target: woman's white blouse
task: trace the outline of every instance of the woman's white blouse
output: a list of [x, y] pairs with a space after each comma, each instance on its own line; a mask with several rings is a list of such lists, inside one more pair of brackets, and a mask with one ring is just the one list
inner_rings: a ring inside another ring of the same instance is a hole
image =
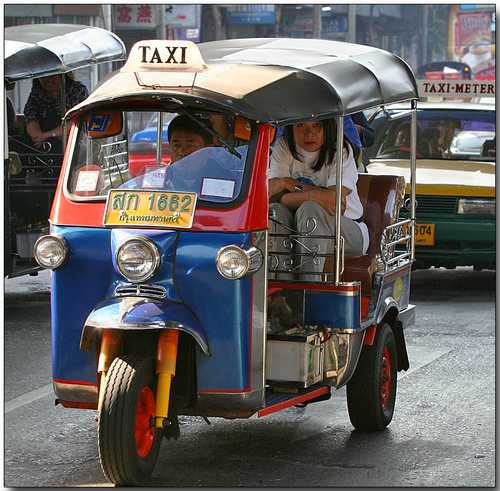
[[[295, 159], [289, 150], [284, 137], [277, 141], [272, 150], [268, 175], [268, 179], [290, 177], [296, 179], [301, 178], [307, 178], [315, 185], [325, 187], [335, 186], [336, 182], [336, 171], [335, 158], [331, 165], [324, 165], [318, 172], [312, 169], [319, 155], [319, 151], [309, 152], [297, 145], [297, 151], [302, 160]], [[346, 198], [346, 208], [344, 216], [353, 219], [359, 219], [363, 214], [363, 208], [357, 190], [358, 174], [352, 148], [348, 144], [348, 151], [343, 148], [343, 169], [342, 184], [352, 191]], [[367, 225], [356, 221], [362, 233], [363, 239], [363, 254], [368, 249], [369, 239]]]

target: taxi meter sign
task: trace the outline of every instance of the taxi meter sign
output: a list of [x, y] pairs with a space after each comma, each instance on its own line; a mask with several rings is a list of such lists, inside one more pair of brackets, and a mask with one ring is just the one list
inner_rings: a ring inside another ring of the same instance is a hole
[[459, 98], [464, 97], [495, 97], [495, 81], [481, 80], [419, 80], [419, 95], [426, 97], [433, 96]]
[[146, 40], [135, 43], [132, 48], [128, 59], [124, 68], [127, 71], [171, 71], [198, 72], [205, 69], [206, 65], [196, 44], [190, 41], [178, 40]]

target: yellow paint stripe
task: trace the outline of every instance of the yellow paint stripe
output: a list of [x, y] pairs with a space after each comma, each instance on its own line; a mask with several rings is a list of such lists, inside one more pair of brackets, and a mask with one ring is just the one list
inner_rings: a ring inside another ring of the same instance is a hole
[[[496, 191], [494, 187], [473, 186], [459, 185], [420, 184], [417, 184], [416, 189], [417, 196], [418, 195], [456, 196], [479, 197], [486, 197], [495, 198], [496, 195]], [[411, 194], [411, 186], [407, 184], [406, 189], [407, 194]]]

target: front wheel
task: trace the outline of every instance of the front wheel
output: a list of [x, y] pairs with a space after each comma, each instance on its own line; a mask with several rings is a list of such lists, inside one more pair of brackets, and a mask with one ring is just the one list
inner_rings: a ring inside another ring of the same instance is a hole
[[99, 414], [98, 435], [98, 442], [101, 465], [105, 476], [115, 485], [140, 485], [150, 477], [157, 460], [162, 435], [155, 428], [154, 420], [155, 412], [155, 379], [153, 367], [153, 360], [135, 356], [123, 356], [115, 359], [111, 365], [105, 381], [103, 403]]
[[397, 385], [397, 349], [394, 335], [390, 326], [384, 323], [378, 328], [373, 346], [364, 346], [354, 374], [347, 386], [347, 400], [349, 416], [352, 424], [356, 429], [367, 431], [376, 431], [383, 430], [392, 420], [395, 404]]

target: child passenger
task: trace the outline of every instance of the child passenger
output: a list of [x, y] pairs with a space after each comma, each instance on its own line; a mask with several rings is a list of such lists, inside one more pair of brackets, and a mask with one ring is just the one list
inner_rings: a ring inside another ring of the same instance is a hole
[[[276, 233], [289, 233], [290, 229], [295, 229], [300, 234], [311, 234], [310, 238], [300, 239], [300, 253], [314, 251], [318, 254], [333, 253], [334, 241], [314, 237], [324, 235], [335, 236], [335, 211], [337, 187], [336, 182], [336, 124], [334, 119], [319, 121], [309, 121], [292, 125], [286, 128], [283, 136], [276, 142], [270, 159], [269, 180], [269, 193], [271, 197], [271, 216], [279, 223], [275, 228]], [[345, 254], [351, 256], [359, 256], [366, 253], [369, 243], [368, 229], [363, 220], [363, 208], [357, 192], [358, 175], [351, 145], [344, 138], [341, 200], [342, 206], [341, 227]], [[324, 257], [309, 258], [303, 256], [300, 266], [302, 280], [319, 280], [321, 275], [308, 273], [322, 273], [325, 261]], [[282, 275], [280, 279], [290, 279], [289, 275]], [[286, 269], [280, 266], [275, 269]]]

